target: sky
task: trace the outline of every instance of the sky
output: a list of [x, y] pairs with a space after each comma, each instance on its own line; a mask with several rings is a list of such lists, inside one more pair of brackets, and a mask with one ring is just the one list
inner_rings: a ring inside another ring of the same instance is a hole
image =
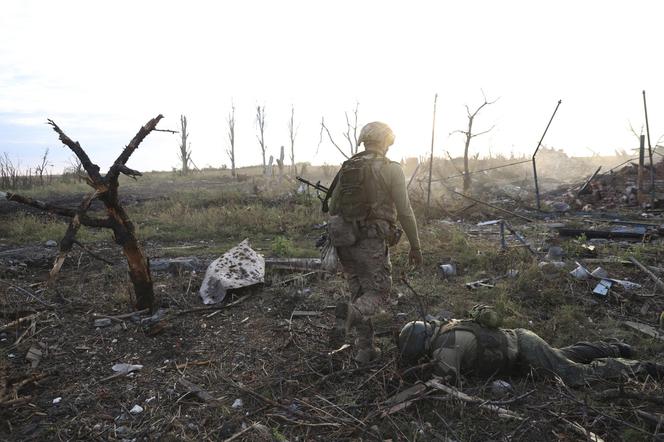
[[[288, 122], [293, 105], [297, 129], [296, 160], [338, 165], [344, 158], [326, 139], [319, 145], [320, 121], [323, 116], [338, 144], [347, 149], [344, 112], [351, 112], [359, 102], [359, 125], [380, 120], [392, 126], [397, 138], [388, 155], [393, 159], [427, 155], [431, 147], [433, 97], [438, 94], [434, 149], [437, 156], [462, 154], [464, 137], [452, 132], [467, 127], [466, 104], [472, 111], [487, 98], [497, 102], [484, 108], [473, 123], [477, 131], [494, 130], [472, 140], [471, 153], [515, 155], [533, 152], [559, 99], [563, 101], [543, 143], [573, 155], [611, 154], [639, 146], [628, 126], [640, 131], [644, 123], [642, 89], [647, 91], [652, 144], [664, 133], [664, 60], [661, 53], [661, 19], [664, 15], [664, 3], [657, 1], [493, 1], [254, 0], [232, 1], [69, 1], [5, 0], [0, 15], [0, 151], [25, 166], [34, 165], [47, 147], [55, 171], [63, 169], [71, 155], [45, 122], [50, 117], [105, 170], [142, 125], [161, 112], [165, 117], [159, 128], [178, 129], [180, 115], [187, 115], [193, 159], [198, 167], [228, 165], [227, 117], [233, 102], [236, 108], [236, 146], [238, 167], [261, 163], [255, 120], [256, 106], [265, 106], [268, 155], [279, 155], [279, 146], [289, 144]], [[166, 133], [152, 133], [130, 160], [129, 166], [141, 170], [170, 170], [178, 165], [178, 136]]]

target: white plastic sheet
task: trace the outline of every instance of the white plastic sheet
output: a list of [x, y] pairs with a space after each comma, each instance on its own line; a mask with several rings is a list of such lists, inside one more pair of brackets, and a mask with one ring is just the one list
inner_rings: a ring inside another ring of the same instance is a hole
[[211, 263], [207, 269], [204, 279], [199, 292], [204, 304], [215, 304], [223, 301], [228, 290], [246, 287], [264, 282], [265, 272], [265, 261], [263, 257], [251, 248], [247, 238], [239, 244]]

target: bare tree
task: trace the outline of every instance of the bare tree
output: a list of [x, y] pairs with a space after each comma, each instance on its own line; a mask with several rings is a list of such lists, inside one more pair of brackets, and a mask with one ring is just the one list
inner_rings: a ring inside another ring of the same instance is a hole
[[35, 166], [35, 174], [38, 175], [39, 179], [40, 185], [44, 186], [44, 173], [46, 169], [50, 164], [49, 165], [48, 158], [49, 150], [50, 149], [46, 148], [42, 157], [41, 156], [41, 161], [39, 165]]
[[71, 172], [76, 178], [79, 183], [84, 179], [84, 170], [81, 162], [79, 158], [75, 155], [74, 155], [68, 160], [69, 166], [68, 168]]
[[465, 135], [464, 158], [464, 171], [463, 188], [465, 193], [470, 189], [471, 183], [471, 178], [469, 168], [469, 148], [471, 140], [476, 137], [490, 132], [495, 126], [495, 125], [488, 129], [477, 133], [473, 133], [473, 127], [474, 119], [483, 108], [488, 105], [494, 104], [498, 99], [491, 101], [487, 100], [486, 96], [482, 90], [484, 102], [471, 113], [469, 106], [465, 105], [468, 121], [468, 126], [467, 130], [459, 130], [455, 131], [450, 134], [459, 133]]
[[182, 174], [187, 175], [189, 171], [189, 164], [191, 161], [191, 144], [188, 140], [189, 133], [187, 131], [187, 119], [185, 115], [181, 115], [181, 128], [180, 132], [181, 136], [181, 140], [179, 148], [179, 152], [178, 156], [181, 161], [182, 167]]
[[[358, 120], [359, 102], [357, 102], [351, 118], [349, 118], [348, 112], [345, 112], [346, 126], [346, 131], [342, 134], [349, 144], [350, 157], [354, 155], [358, 152], [357, 137]], [[338, 144], [337, 144], [325, 122], [323, 117], [321, 120], [321, 125], [319, 145], [322, 144], [323, 134], [325, 131], [329, 140], [344, 157], [349, 158], [349, 157]]]
[[291, 115], [288, 126], [289, 130], [290, 146], [290, 156], [292, 171], [293, 175], [297, 175], [297, 169], [295, 161], [295, 154], [294, 150], [295, 140], [297, 134], [297, 130], [294, 126], [294, 107], [292, 104], [291, 111]]
[[[129, 277], [134, 287], [137, 309], [154, 309], [154, 291], [148, 262], [137, 239], [135, 226], [129, 218], [118, 197], [119, 175], [123, 174], [135, 178], [142, 173], [125, 166], [128, 160], [148, 134], [156, 130], [156, 126], [163, 116], [159, 115], [146, 123], [137, 133], [117, 158], [104, 177], [100, 172], [99, 166], [93, 163], [81, 145], [67, 136], [52, 120], [48, 120], [49, 124], [58, 135], [61, 142], [72, 150], [78, 158], [87, 174], [87, 183], [93, 188], [76, 209], [56, 205], [8, 192], [0, 192], [0, 198], [28, 205], [70, 219], [70, 223], [60, 244], [60, 251], [51, 270], [49, 281], [53, 283], [74, 243], [84, 248], [75, 237], [81, 225], [98, 228], [103, 227], [111, 229], [116, 243], [122, 246], [128, 263]], [[99, 199], [106, 208], [106, 218], [100, 218], [87, 214], [94, 199]]]
[[346, 126], [346, 131], [344, 135], [350, 146], [351, 156], [357, 154], [359, 147], [357, 141], [358, 114], [359, 108], [359, 102], [356, 102], [355, 110], [354, 108], [353, 113], [353, 120], [349, 119], [348, 112], [345, 112]]
[[235, 147], [235, 107], [233, 102], [231, 111], [227, 119], [228, 126], [228, 130], [229, 146], [226, 151], [229, 158], [231, 162], [231, 169], [232, 177], [236, 178]]
[[266, 146], [264, 138], [265, 120], [265, 105], [261, 106], [257, 106], [256, 117], [256, 123], [258, 128], [258, 132], [257, 137], [261, 150], [262, 156], [263, 174], [267, 174], [266, 155], [267, 146]]
[[283, 176], [283, 172], [285, 163], [285, 150], [283, 144], [280, 148], [280, 157], [276, 160], [279, 171], [279, 177]]

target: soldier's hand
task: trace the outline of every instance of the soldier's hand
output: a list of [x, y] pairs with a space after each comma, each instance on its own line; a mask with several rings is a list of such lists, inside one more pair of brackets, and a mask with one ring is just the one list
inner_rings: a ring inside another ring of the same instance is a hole
[[411, 248], [409, 255], [409, 264], [419, 267], [422, 265], [423, 260], [422, 253], [420, 249], [413, 249]]

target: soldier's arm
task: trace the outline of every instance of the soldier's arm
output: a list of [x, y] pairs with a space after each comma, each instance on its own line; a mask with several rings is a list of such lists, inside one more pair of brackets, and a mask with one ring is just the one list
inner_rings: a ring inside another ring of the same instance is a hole
[[399, 164], [395, 163], [390, 163], [389, 168], [389, 184], [392, 198], [396, 206], [398, 219], [409, 241], [411, 248], [418, 250], [420, 249], [420, 243], [417, 226], [416, 219], [410, 203], [403, 170]]

